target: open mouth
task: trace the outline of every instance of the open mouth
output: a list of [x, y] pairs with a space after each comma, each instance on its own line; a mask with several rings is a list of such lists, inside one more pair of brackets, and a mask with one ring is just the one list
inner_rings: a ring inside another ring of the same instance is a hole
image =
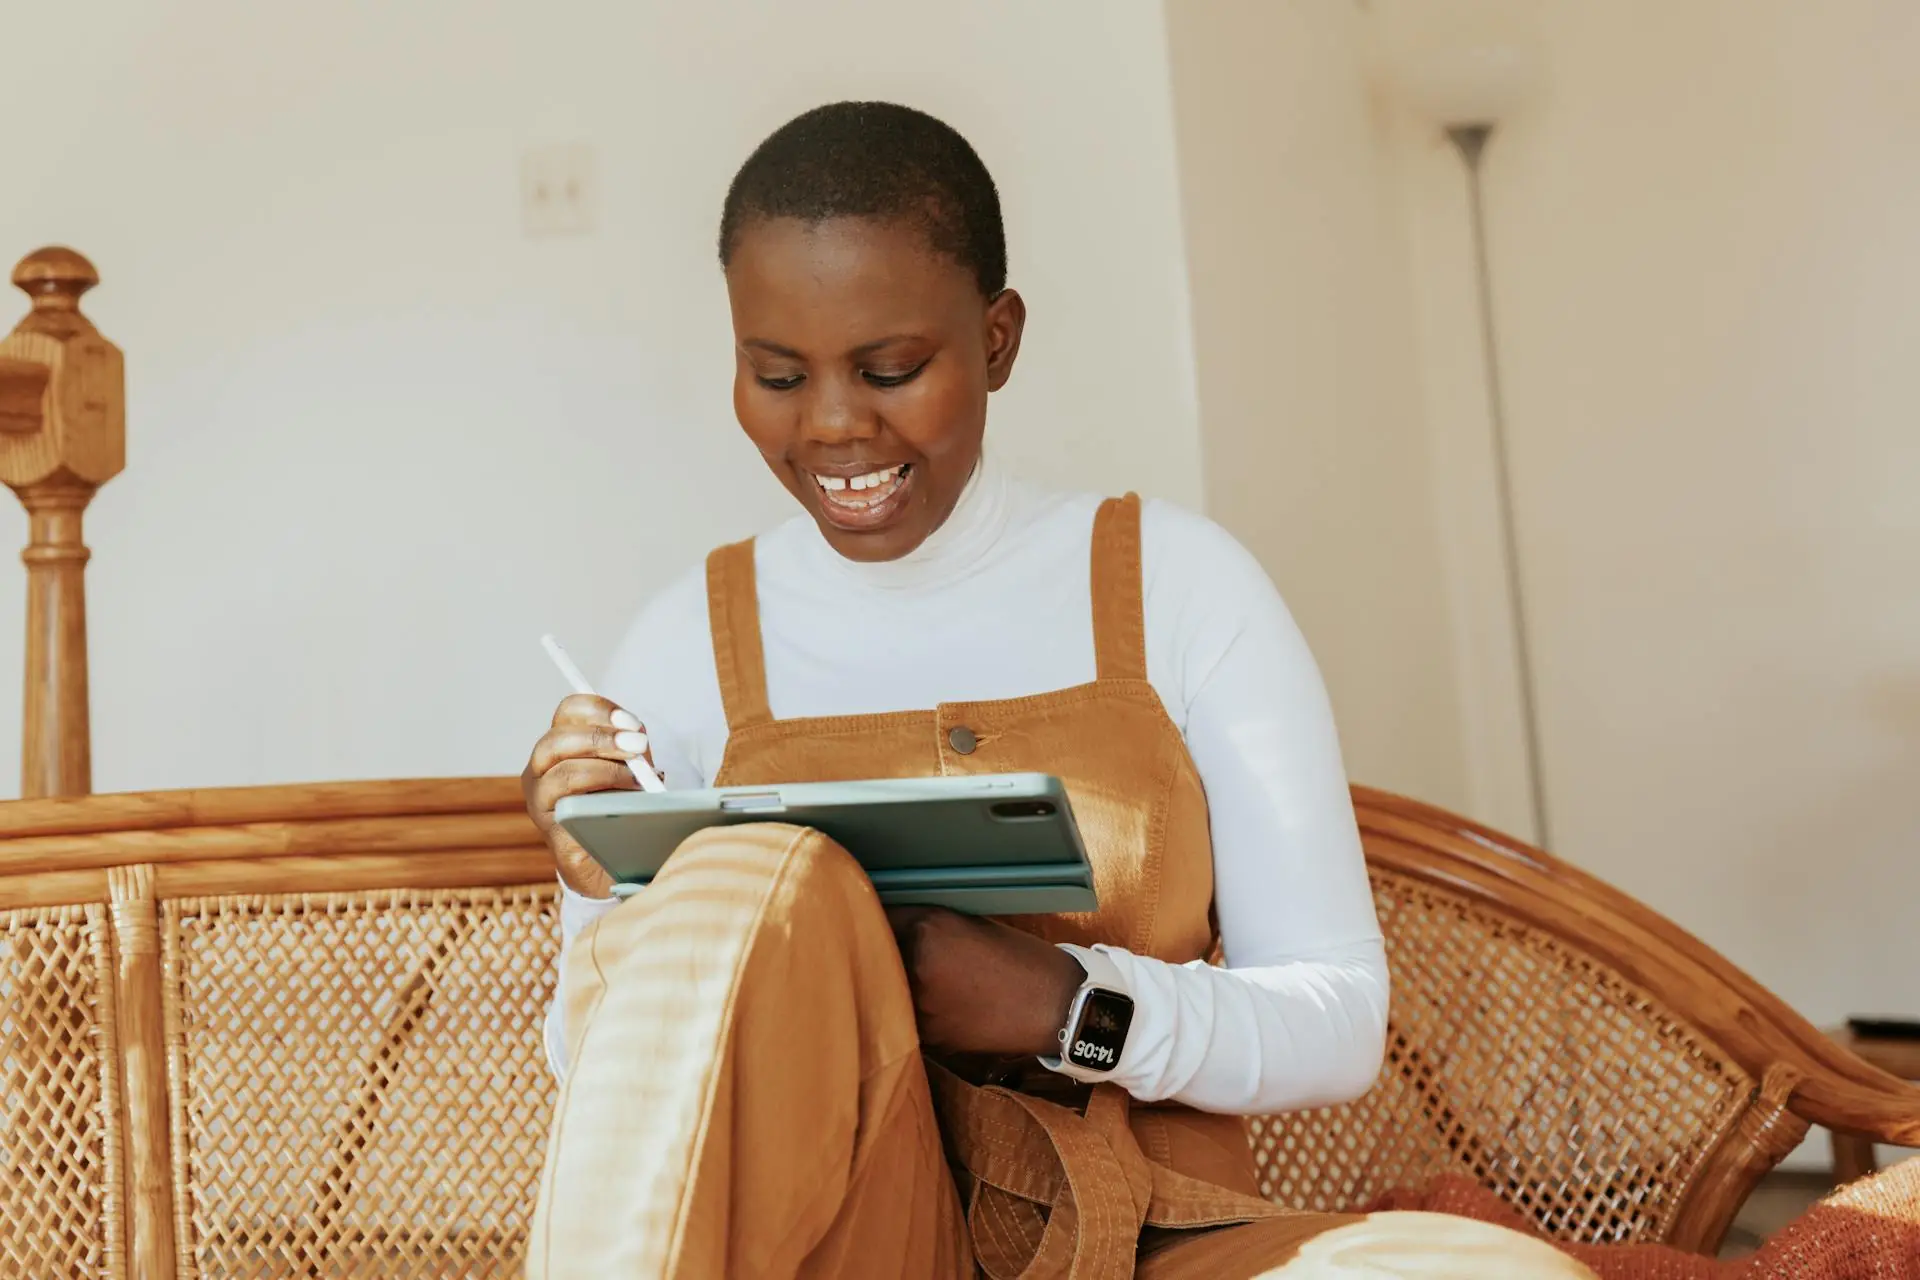
[[851, 530], [871, 530], [887, 523], [903, 509], [915, 475], [911, 464], [896, 464], [853, 475], [808, 474], [820, 493], [822, 510], [829, 522], [840, 528]]

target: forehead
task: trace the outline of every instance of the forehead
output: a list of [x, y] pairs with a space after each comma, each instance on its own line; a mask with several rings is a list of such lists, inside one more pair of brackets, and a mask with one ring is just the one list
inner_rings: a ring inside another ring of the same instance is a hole
[[738, 339], [762, 338], [791, 346], [839, 344], [857, 345], [883, 333], [913, 333], [979, 317], [986, 306], [972, 273], [933, 247], [912, 223], [841, 217], [817, 222], [780, 218], [752, 221], [738, 232], [725, 275]]

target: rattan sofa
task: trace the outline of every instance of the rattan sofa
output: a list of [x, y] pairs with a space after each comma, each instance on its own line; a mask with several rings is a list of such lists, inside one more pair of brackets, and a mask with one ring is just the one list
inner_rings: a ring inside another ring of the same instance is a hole
[[[0, 812], [0, 1277], [449, 1278], [517, 1275], [552, 1094], [538, 1031], [554, 975], [557, 920], [551, 867], [509, 778], [369, 783], [90, 796], [81, 513], [124, 460], [121, 355], [80, 313], [79, 298], [98, 278], [80, 255], [57, 248], [29, 255], [13, 273], [34, 309], [0, 344], [0, 475], [30, 511], [23, 795]], [[1543, 854], [1426, 806], [1364, 789], [1355, 794], [1395, 981], [1389, 1056], [1378, 1086], [1351, 1106], [1248, 1123], [1266, 1192], [1289, 1205], [1344, 1209], [1445, 1172], [1469, 1173], [1565, 1239], [1662, 1241], [1710, 1250], [1755, 1182], [1816, 1123], [1908, 1145], [1920, 1144], [1920, 1092], [1847, 1054], [1714, 953], [1635, 902]]]
[[[0, 1262], [6, 1275], [142, 1277], [516, 1276], [552, 1094], [538, 1029], [551, 986], [558, 925], [549, 864], [509, 779], [323, 785], [35, 800], [0, 804], [0, 1077], [5, 1078]], [[1375, 1090], [1353, 1105], [1249, 1123], [1266, 1191], [1287, 1204], [1343, 1208], [1444, 1172], [1469, 1172], [1566, 1239], [1667, 1241], [1710, 1250], [1755, 1181], [1818, 1122], [1910, 1145], [1920, 1141], [1920, 1092], [1849, 1056], [1718, 956], [1630, 899], [1540, 853], [1423, 805], [1364, 789], [1355, 794], [1396, 981], [1389, 1061]]]

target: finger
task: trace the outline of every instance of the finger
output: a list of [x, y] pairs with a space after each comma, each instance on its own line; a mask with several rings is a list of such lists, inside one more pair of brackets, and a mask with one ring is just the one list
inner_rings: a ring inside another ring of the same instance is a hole
[[557, 707], [552, 720], [553, 727], [576, 725], [611, 725], [617, 729], [639, 732], [643, 727], [637, 717], [606, 698], [593, 694], [573, 694], [564, 699]]
[[918, 905], [890, 905], [883, 908], [890, 925], [897, 938], [931, 914], [934, 908]]
[[610, 724], [559, 727], [550, 730], [536, 742], [529, 766], [536, 775], [545, 773], [561, 761], [571, 759], [600, 759], [618, 761], [645, 759], [650, 767], [650, 743], [643, 732], [616, 730]]
[[561, 798], [614, 790], [639, 790], [639, 784], [626, 764], [608, 761], [585, 759], [574, 759], [562, 762], [541, 776], [534, 793], [535, 803], [541, 812], [551, 812]]
[[970, 922], [985, 917], [974, 917], [942, 906], [930, 905], [887, 905], [882, 908], [896, 931], [941, 917], [950, 917], [961, 922]]

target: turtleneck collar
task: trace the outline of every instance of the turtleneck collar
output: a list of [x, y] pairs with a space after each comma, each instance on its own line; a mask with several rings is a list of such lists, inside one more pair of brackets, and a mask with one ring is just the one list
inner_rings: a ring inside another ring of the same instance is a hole
[[1008, 525], [1012, 505], [1009, 482], [985, 449], [949, 517], [915, 549], [897, 560], [873, 562], [850, 561], [836, 552], [813, 525], [808, 549], [825, 571], [842, 574], [868, 587], [896, 590], [910, 590], [948, 584], [966, 576], [983, 565]]

